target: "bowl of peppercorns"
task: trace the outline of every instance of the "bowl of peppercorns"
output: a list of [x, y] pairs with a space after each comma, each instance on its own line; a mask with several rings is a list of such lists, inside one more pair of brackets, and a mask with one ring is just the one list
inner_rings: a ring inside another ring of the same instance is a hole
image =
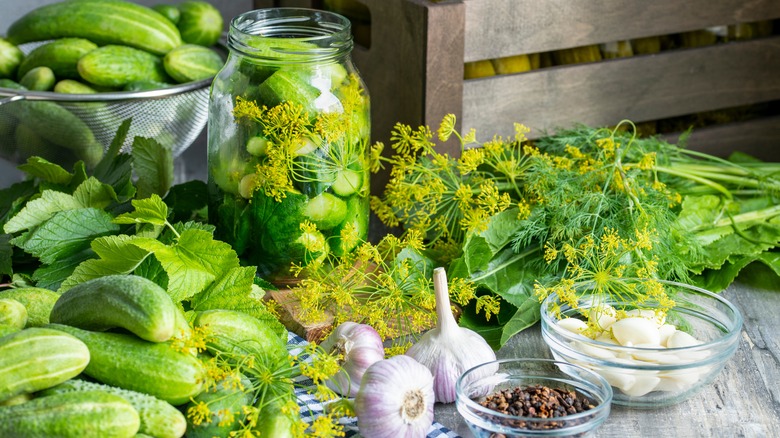
[[[613, 390], [604, 378], [590, 370], [570, 363], [545, 359], [502, 359], [483, 364], [466, 371], [456, 382], [456, 408], [477, 438], [562, 437], [587, 437], [602, 424], [609, 415]], [[486, 373], [488, 369], [496, 371]]]

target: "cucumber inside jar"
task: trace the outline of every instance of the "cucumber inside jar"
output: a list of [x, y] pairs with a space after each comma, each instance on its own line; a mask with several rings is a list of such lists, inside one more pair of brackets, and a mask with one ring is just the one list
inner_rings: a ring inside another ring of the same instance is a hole
[[[221, 238], [233, 244], [244, 261], [258, 266], [258, 273], [270, 279], [286, 275], [292, 263], [303, 265], [350, 251], [367, 238], [369, 181], [368, 170], [369, 116], [368, 97], [358, 76], [338, 62], [319, 65], [281, 66], [270, 72], [264, 64], [263, 71], [249, 76], [265, 78], [258, 85], [243, 87], [241, 93], [230, 96], [235, 125], [229, 128], [215, 126], [225, 134], [210, 134], [210, 141], [220, 139], [217, 150], [210, 149], [209, 171], [213, 195], [212, 219]], [[251, 63], [241, 63], [241, 75], [247, 75]], [[225, 89], [230, 84], [220, 84], [215, 81], [214, 88]], [[342, 244], [342, 234], [348, 237], [348, 244]]]

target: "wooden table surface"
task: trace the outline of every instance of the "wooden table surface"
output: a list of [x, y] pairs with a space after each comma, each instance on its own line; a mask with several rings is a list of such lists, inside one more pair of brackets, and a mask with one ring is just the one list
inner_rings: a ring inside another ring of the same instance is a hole
[[[769, 438], [780, 437], [780, 291], [760, 290], [736, 283], [720, 294], [736, 305], [742, 313], [744, 320], [740, 343], [737, 351], [714, 382], [687, 401], [669, 407], [652, 410], [627, 409], [613, 405], [609, 418], [595, 433], [594, 437], [765, 437]], [[553, 358], [542, 338], [538, 324], [514, 336], [496, 355], [500, 358], [527, 357]], [[435, 419], [464, 438], [474, 437], [452, 403], [435, 405]]]

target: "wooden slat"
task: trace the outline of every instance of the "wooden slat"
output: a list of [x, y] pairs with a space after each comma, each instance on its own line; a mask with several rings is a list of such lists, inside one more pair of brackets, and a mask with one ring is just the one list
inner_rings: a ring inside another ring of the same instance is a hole
[[[724, 157], [735, 151], [743, 152], [765, 161], [780, 162], [780, 116], [772, 116], [741, 122], [731, 123], [704, 128], [694, 129], [688, 139], [687, 144], [689, 149], [708, 153], [714, 155]], [[663, 136], [669, 141], [675, 143], [679, 137], [679, 133]]]
[[531, 136], [541, 136], [544, 130], [570, 126], [576, 122], [592, 125], [612, 125], [624, 118], [639, 122], [780, 99], [780, 36], [766, 39], [669, 52], [653, 55], [605, 61], [599, 63], [565, 66], [521, 74], [466, 81], [464, 85], [463, 129], [475, 128], [484, 136], [513, 134], [513, 122], [521, 122], [532, 128]]
[[689, 0], [683, 1], [671, 0], [466, 0], [465, 46], [465, 61], [494, 58], [518, 54], [542, 52], [558, 49], [648, 36], [663, 35], [713, 26], [772, 19], [780, 17], [780, 0]]

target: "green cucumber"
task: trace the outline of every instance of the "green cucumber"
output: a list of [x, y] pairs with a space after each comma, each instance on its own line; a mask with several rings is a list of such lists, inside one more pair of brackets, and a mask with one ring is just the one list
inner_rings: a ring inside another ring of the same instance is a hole
[[86, 345], [74, 336], [55, 330], [44, 328], [29, 328], [0, 338], [0, 401], [4, 400], [25, 392], [33, 392], [49, 388], [76, 376], [84, 370], [90, 360], [90, 353]]
[[142, 340], [133, 335], [105, 332], [92, 332], [65, 325], [51, 324], [47, 327], [68, 333], [83, 341], [90, 350], [90, 360], [83, 372], [97, 381], [110, 385], [151, 395], [175, 405], [184, 403], [202, 391], [206, 376], [203, 366], [197, 358], [190, 354], [176, 351], [170, 343], [154, 343]]
[[141, 80], [148, 80], [160, 82], [167, 82], [169, 78], [164, 69], [162, 60], [159, 56], [131, 47], [116, 45], [108, 45], [92, 51], [80, 58], [77, 65], [80, 76], [88, 82], [97, 85], [115, 87], [123, 87], [131, 82]]
[[30, 69], [25, 75], [20, 78], [19, 84], [31, 91], [50, 91], [56, 82], [55, 74], [51, 68], [44, 66], [41, 66]]
[[216, 52], [209, 48], [193, 44], [186, 44], [172, 50], [166, 55], [163, 60], [164, 69], [169, 76], [179, 83], [184, 83], [212, 78], [217, 74], [224, 64], [222, 57]]
[[45, 288], [26, 287], [0, 291], [0, 299], [5, 298], [13, 299], [24, 305], [28, 315], [26, 327], [39, 327], [48, 324], [51, 311], [59, 297], [57, 293]]
[[[232, 413], [241, 413], [244, 406], [251, 406], [253, 399], [253, 393], [251, 389], [251, 382], [243, 374], [237, 373], [217, 382], [214, 388], [204, 391], [193, 399], [187, 406], [188, 409], [199, 403], [206, 403], [212, 416], [196, 426], [188, 417], [187, 438], [210, 438], [215, 437], [226, 438], [230, 436], [230, 432], [237, 430], [242, 420], [243, 415], [237, 415], [234, 421], [229, 424], [219, 424], [226, 420], [228, 411]], [[241, 387], [236, 386], [240, 382]]]
[[349, 168], [345, 168], [338, 171], [331, 188], [335, 194], [343, 197], [347, 197], [355, 193], [363, 187], [364, 176], [364, 172], [360, 170], [354, 170]]
[[18, 330], [23, 329], [26, 325], [28, 316], [27, 311], [24, 305], [18, 301], [10, 298], [0, 298], [0, 325], [16, 328]]
[[101, 391], [119, 396], [128, 401], [136, 410], [140, 419], [139, 433], [144, 433], [157, 438], [178, 438], [184, 435], [187, 428], [187, 421], [181, 412], [169, 403], [147, 394], [93, 382], [77, 379], [72, 379], [40, 393], [45, 396], [56, 394], [91, 391]]
[[171, 84], [163, 82], [144, 80], [139, 80], [137, 81], [133, 81], [128, 83], [123, 87], [123, 91], [127, 91], [131, 92], [155, 90], [170, 87], [173, 85]]
[[205, 1], [184, 1], [177, 5], [180, 15], [179, 19], [176, 25], [180, 32], [182, 40], [186, 43], [204, 46], [212, 46], [218, 42], [223, 30], [223, 18], [219, 10], [209, 3]]
[[226, 359], [243, 360], [243, 356], [250, 354], [256, 355], [260, 359], [266, 358], [274, 364], [287, 359], [286, 338], [282, 339], [272, 328], [253, 316], [237, 311], [218, 309], [197, 312], [192, 327], [204, 329], [207, 338], [206, 345], [211, 354], [227, 353]]
[[77, 62], [81, 57], [89, 52], [98, 48], [96, 44], [88, 40], [81, 38], [62, 38], [42, 45], [32, 50], [25, 58], [19, 66], [18, 76], [21, 77], [34, 68], [43, 66], [48, 67], [52, 70], [55, 76], [60, 79], [79, 79], [80, 77], [77, 68]]
[[313, 198], [309, 199], [303, 210], [303, 214], [310, 220], [315, 223], [320, 230], [329, 230], [342, 223], [346, 217], [347, 207], [345, 202], [341, 199], [327, 192], [323, 192]]
[[93, 279], [77, 284], [63, 293], [56, 302], [50, 314], [50, 322], [69, 325], [87, 330], [100, 331], [118, 327], [126, 329], [142, 339], [152, 342], [163, 342], [169, 340], [174, 334], [177, 309], [171, 298], [163, 288], [147, 278], [133, 275], [110, 275]]
[[140, 423], [139, 416], [131, 404], [119, 396], [100, 391], [90, 391], [86, 392], [58, 394], [37, 398], [22, 404], [0, 408], [0, 437], [27, 438], [53, 437], [60, 438], [131, 438], [136, 434]]
[[18, 68], [24, 58], [24, 53], [17, 47], [3, 38], [0, 38], [0, 78], [11, 78], [16, 77]]
[[258, 91], [263, 104], [269, 107], [276, 106], [284, 102], [291, 102], [295, 104], [302, 105], [311, 118], [315, 116], [314, 100], [321, 95], [320, 91], [308, 82], [308, 76], [297, 70], [291, 69], [283, 69], [275, 72], [259, 85]]
[[159, 13], [174, 24], [174, 25], [178, 23], [180, 19], [180, 11], [175, 5], [159, 4], [152, 6], [152, 9]]
[[[357, 196], [352, 196], [347, 201], [347, 211], [344, 222], [332, 230], [332, 237], [328, 239], [334, 255], [341, 256], [350, 252], [360, 244], [366, 241], [368, 236], [368, 232], [370, 211], [367, 197]], [[341, 236], [342, 231], [347, 233], [351, 236], [348, 241], [344, 241]], [[345, 230], [345, 227], [350, 227], [350, 230]]]
[[99, 92], [88, 85], [73, 79], [64, 79], [57, 82], [54, 87], [53, 91], [58, 93], [69, 94], [95, 94]]
[[57, 146], [46, 140], [34, 130], [23, 123], [19, 123], [14, 132], [14, 139], [17, 146], [18, 157], [22, 161], [26, 161], [29, 157], [36, 156], [43, 158], [49, 161], [63, 165], [69, 164], [72, 165], [76, 161], [71, 151]]
[[138, 48], [161, 56], [182, 44], [181, 36], [176, 26], [160, 14], [150, 8], [127, 1], [117, 0], [81, 0], [77, 1], [65, 1], [49, 4], [35, 9], [12, 23], [7, 32], [7, 38], [13, 45], [34, 41], [42, 41], [65, 37], [77, 37], [87, 39], [99, 45], [118, 44]]

